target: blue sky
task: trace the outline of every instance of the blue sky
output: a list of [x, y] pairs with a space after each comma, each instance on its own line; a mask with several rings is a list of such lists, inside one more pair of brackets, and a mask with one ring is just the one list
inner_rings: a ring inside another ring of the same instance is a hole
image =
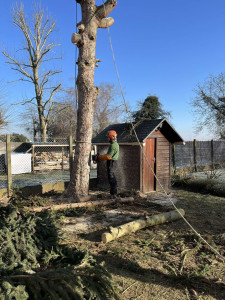
[[[225, 0], [144, 0], [140, 1], [130, 0], [118, 0], [118, 4], [110, 16], [114, 18], [115, 22], [110, 28], [110, 32], [116, 61], [121, 81], [125, 94], [126, 100], [134, 110], [138, 101], [143, 101], [150, 93], [158, 96], [165, 110], [171, 111], [172, 117], [170, 121], [185, 140], [196, 139], [208, 139], [213, 137], [206, 131], [200, 134], [194, 134], [194, 118], [190, 102], [194, 95], [193, 91], [196, 85], [202, 82], [211, 74], [215, 75], [225, 70]], [[63, 56], [63, 60], [58, 63], [58, 67], [63, 70], [58, 79], [63, 81], [65, 87], [74, 86], [74, 77], [75, 47], [71, 42], [71, 34], [76, 31], [76, 2], [72, 0], [59, 1], [55, 0], [41, 0], [42, 6], [47, 7], [49, 12], [56, 21], [55, 39], [62, 44], [57, 52]], [[111, 53], [107, 30], [99, 28], [97, 40], [96, 57], [102, 60], [95, 72], [95, 84], [102, 82], [115, 83], [118, 87], [118, 83]], [[11, 8], [15, 1], [9, 0], [0, 0], [0, 28], [1, 46], [13, 53], [21, 46], [22, 36], [18, 29], [11, 23]], [[25, 97], [32, 97], [32, 88], [20, 82], [11, 84], [6, 83], [17, 78], [16, 73], [9, 69], [9, 65], [5, 64], [5, 57], [0, 53], [0, 64], [1, 68], [0, 79], [4, 85], [5, 100], [8, 104], [20, 101]], [[24, 131], [18, 124], [19, 120], [18, 114], [24, 108], [20, 106], [12, 106], [12, 112], [14, 123], [10, 126], [9, 131]], [[23, 0], [26, 14], [31, 15], [33, 3], [40, 1]], [[80, 21], [80, 12], [78, 4], [78, 21]], [[102, 0], [96, 0], [96, 4], [101, 4]]]

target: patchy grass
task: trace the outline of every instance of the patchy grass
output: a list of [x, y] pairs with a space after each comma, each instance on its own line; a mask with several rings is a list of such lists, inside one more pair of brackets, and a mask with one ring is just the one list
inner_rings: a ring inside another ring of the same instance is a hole
[[[99, 227], [87, 234], [83, 234], [67, 233], [67, 243], [72, 246], [76, 245], [79, 249], [88, 251], [100, 262], [105, 261], [106, 266], [112, 275], [117, 289], [120, 294], [122, 299], [151, 299], [155, 300], [174, 299], [225, 299], [225, 277], [224, 262], [212, 252], [207, 245], [201, 243], [198, 238], [190, 229], [182, 219], [178, 221], [147, 228], [104, 245], [100, 240], [100, 235], [105, 229]], [[173, 191], [179, 200], [177, 206], [185, 210], [187, 219], [202, 236], [218, 251], [225, 256], [225, 199], [213, 196], [199, 194], [181, 190]], [[143, 201], [138, 201], [133, 205], [119, 205], [127, 210], [138, 211], [149, 214], [154, 214], [163, 212], [168, 210], [168, 208], [152, 205]], [[94, 213], [86, 211], [85, 214]], [[109, 208], [100, 208], [103, 210]], [[102, 213], [96, 211], [97, 214]]]
[[[66, 233], [65, 245], [81, 251], [88, 251], [99, 262], [105, 262], [105, 266], [113, 276], [115, 287], [124, 300], [133, 299], [154, 300], [177, 299], [200, 299], [204, 300], [225, 299], [225, 271], [223, 260], [215, 255], [206, 245], [201, 243], [198, 238], [182, 219], [174, 222], [143, 229], [106, 244], [101, 243], [101, 233], [107, 230], [104, 226], [97, 225], [92, 231], [78, 234], [72, 231]], [[172, 191], [178, 199], [177, 207], [185, 210], [187, 219], [192, 225], [221, 255], [225, 256], [225, 198], [185, 191], [176, 189]], [[121, 208], [127, 211], [150, 215], [168, 211], [170, 208], [154, 204], [138, 198], [134, 204], [118, 204], [114, 205], [88, 208], [68, 209], [53, 213], [55, 217], [62, 222], [62, 216], [73, 218], [84, 216], [94, 216], [97, 220], [103, 218], [103, 212], [110, 209]], [[97, 199], [105, 198], [106, 194], [98, 194]], [[114, 222], [112, 226], [119, 225]]]

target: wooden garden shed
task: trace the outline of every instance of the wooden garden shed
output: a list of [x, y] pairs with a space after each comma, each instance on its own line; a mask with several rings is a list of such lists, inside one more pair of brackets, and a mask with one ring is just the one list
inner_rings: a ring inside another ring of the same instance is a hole
[[[117, 166], [116, 174], [119, 188], [127, 190], [133, 189], [142, 191], [143, 192], [160, 191], [161, 188], [154, 175], [151, 169], [153, 170], [163, 187], [167, 190], [170, 188], [171, 158], [171, 144], [182, 144], [185, 142], [166, 119], [148, 120], [144, 120], [135, 124], [134, 125], [138, 138], [143, 148], [143, 153], [130, 124], [124, 123], [111, 125], [107, 127], [92, 140], [93, 145], [97, 145], [97, 153], [102, 154], [106, 154], [109, 145], [106, 134], [109, 130], [115, 130], [118, 136], [117, 140], [120, 147], [120, 154]], [[102, 161], [98, 163], [97, 170], [97, 180], [98, 188], [108, 188], [108, 183], [106, 167], [106, 161]], [[152, 168], [150, 168], [145, 156], [146, 156]]]

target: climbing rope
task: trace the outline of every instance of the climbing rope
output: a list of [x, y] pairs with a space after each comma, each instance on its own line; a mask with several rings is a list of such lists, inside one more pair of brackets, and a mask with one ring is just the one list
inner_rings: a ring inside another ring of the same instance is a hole
[[[78, 110], [78, 102], [77, 87], [77, 82], [76, 84], [77, 80], [77, 50], [78, 52], [77, 48], [79, 47], [75, 47], [75, 94], [76, 108], [77, 112]], [[75, 20], [76, 22], [75, 26], [76, 30], [76, 34], [77, 32], [77, 0], [76, 3], [76, 20]]]
[[[165, 194], [167, 198], [178, 213], [185, 222], [191, 229], [200, 239], [203, 242], [218, 256], [224, 261], [225, 261], [225, 257], [219, 253], [216, 249], [207, 242], [196, 230], [187, 220], [180, 212], [162, 185], [151, 166], [146, 155], [145, 155], [143, 147], [139, 139], [138, 138], [130, 113], [128, 109], [120, 79], [120, 78], [116, 62], [110, 34], [109, 27], [107, 29], [111, 51], [115, 69], [121, 93], [123, 100], [129, 119], [131, 125], [136, 138], [139, 145], [146, 161], [148, 165], [156, 180]], [[102, 0], [104, 8], [105, 10], [105, 4], [103, 0]], [[106, 9], [105, 11], [105, 17], [106, 15]]]

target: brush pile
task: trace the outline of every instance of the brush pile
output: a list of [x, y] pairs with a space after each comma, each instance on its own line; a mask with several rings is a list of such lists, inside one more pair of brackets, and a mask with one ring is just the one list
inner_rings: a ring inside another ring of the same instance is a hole
[[94, 258], [83, 252], [68, 247], [62, 244], [62, 238], [58, 227], [55, 220], [49, 212], [45, 211], [38, 214], [29, 214], [11, 206], [0, 207], [0, 300], [13, 299], [17, 300], [36, 299], [105, 299], [119, 299], [114, 290], [112, 284], [110, 275], [102, 265], [97, 264]]

